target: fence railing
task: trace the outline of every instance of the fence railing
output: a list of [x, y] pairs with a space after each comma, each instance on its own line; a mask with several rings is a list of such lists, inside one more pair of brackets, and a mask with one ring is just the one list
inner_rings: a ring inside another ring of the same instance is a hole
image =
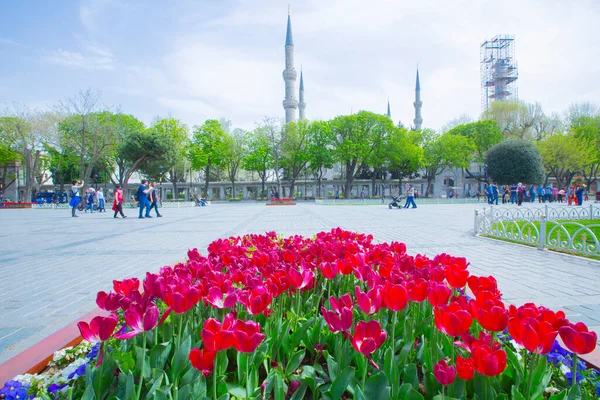
[[[390, 197], [384, 197], [383, 202], [381, 198], [370, 198], [362, 200], [360, 198], [344, 199], [316, 199], [315, 204], [330, 205], [375, 205], [388, 204], [392, 201]], [[420, 204], [474, 204], [478, 203], [478, 199], [468, 198], [463, 198], [453, 199], [445, 198], [426, 198], [420, 197], [415, 199], [417, 205]], [[406, 197], [400, 199], [403, 205]]]
[[590, 223], [585, 221], [600, 219], [600, 207], [593, 205], [578, 207], [552, 207], [547, 205], [541, 208], [499, 208], [491, 207], [475, 211], [474, 222], [474, 234], [497, 238], [538, 247], [540, 250], [547, 249], [585, 255], [600, 256], [600, 223]]
[[[195, 202], [181, 201], [174, 201], [172, 202], [168, 201], [160, 203], [159, 207], [164, 208], [182, 208], [193, 207], [197, 204]], [[68, 203], [55, 204], [53, 203], [45, 203], [43, 204], [32, 204], [30, 208], [37, 209], [69, 209], [70, 207]], [[137, 203], [129, 202], [124, 203], [124, 208], [137, 208]], [[110, 209], [112, 206], [112, 201], [105, 203], [105, 208]]]

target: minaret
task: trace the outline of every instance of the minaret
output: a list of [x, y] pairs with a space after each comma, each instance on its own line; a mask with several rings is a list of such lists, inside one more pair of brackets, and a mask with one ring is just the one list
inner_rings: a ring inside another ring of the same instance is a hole
[[295, 90], [295, 83], [297, 76], [297, 74], [294, 68], [294, 49], [290, 15], [288, 9], [288, 14], [287, 29], [285, 47], [285, 69], [283, 72], [283, 76], [285, 83], [285, 98], [283, 102], [283, 106], [286, 114], [285, 121], [287, 123], [296, 121], [296, 110], [298, 107], [298, 102], [294, 96]]
[[304, 120], [306, 119], [305, 112], [306, 104], [304, 100], [304, 91], [303, 76], [302, 67], [301, 69], [300, 81], [299, 92], [299, 120]]
[[419, 72], [417, 68], [416, 82], [415, 97], [415, 102], [413, 103], [415, 110], [415, 118], [414, 120], [415, 130], [421, 130], [423, 119], [421, 113], [422, 102], [420, 98], [420, 89]]
[[390, 119], [391, 117], [391, 113], [389, 100], [388, 98], [387, 111], [387, 115]]

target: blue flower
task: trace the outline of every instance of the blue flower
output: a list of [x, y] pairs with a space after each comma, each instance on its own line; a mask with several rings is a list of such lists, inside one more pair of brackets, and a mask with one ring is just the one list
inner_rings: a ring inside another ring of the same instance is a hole
[[34, 395], [27, 396], [27, 392], [29, 388], [29, 385], [24, 385], [18, 381], [12, 380], [5, 383], [4, 387], [0, 390], [0, 394], [5, 395], [5, 400], [17, 400], [32, 399]]
[[68, 385], [66, 383], [62, 385], [57, 385], [56, 383], [52, 383], [47, 389], [49, 394], [50, 393], [53, 394], [61, 390]]
[[89, 353], [85, 357], [91, 360], [91, 359], [95, 359], [97, 355], [100, 348], [100, 343], [96, 343], [91, 349]]
[[[577, 372], [576, 377], [576, 381], [577, 383], [581, 382], [584, 378], [579, 372]], [[568, 381], [571, 382], [572, 378], [572, 372], [570, 371], [566, 373], [565, 372], [565, 376]]]
[[86, 375], [85, 374], [87, 364], [82, 364], [74, 371], [68, 375], [68, 380], [76, 378]]

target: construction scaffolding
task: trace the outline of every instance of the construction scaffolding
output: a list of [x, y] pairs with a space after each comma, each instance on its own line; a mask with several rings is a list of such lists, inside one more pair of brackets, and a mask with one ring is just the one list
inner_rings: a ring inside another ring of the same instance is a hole
[[514, 55], [514, 36], [510, 35], [498, 35], [490, 40], [484, 41], [480, 47], [481, 100], [481, 105], [482, 111], [485, 111], [493, 101], [518, 100], [518, 93], [516, 85], [516, 81], [518, 77], [518, 70]]

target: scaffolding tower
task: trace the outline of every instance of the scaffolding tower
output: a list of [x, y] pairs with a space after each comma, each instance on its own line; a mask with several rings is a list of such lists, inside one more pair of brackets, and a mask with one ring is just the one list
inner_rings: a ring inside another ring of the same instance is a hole
[[483, 112], [488, 108], [490, 103], [494, 101], [514, 100], [518, 100], [518, 91], [516, 85], [516, 81], [518, 77], [518, 70], [514, 55], [514, 36], [501, 34], [483, 42], [480, 47], [481, 100], [481, 107]]

